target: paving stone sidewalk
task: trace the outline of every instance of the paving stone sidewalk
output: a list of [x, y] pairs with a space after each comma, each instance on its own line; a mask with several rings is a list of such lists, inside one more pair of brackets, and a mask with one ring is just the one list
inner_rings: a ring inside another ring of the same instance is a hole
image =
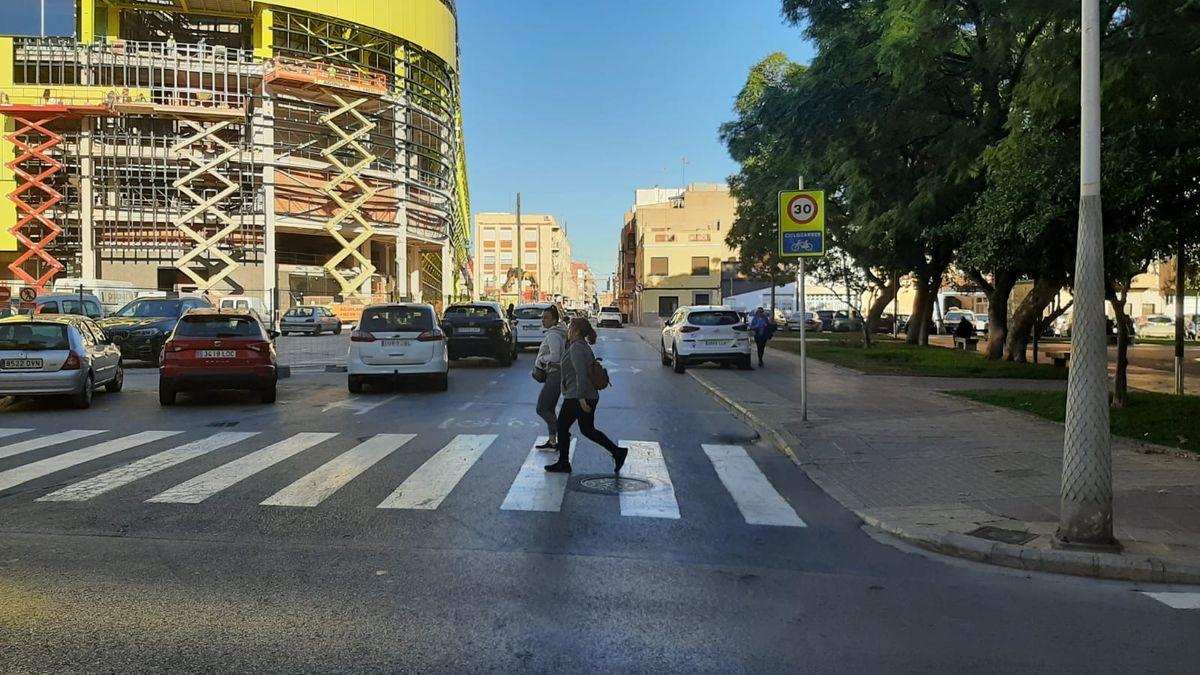
[[[706, 365], [687, 369], [689, 375], [793, 459], [820, 487], [871, 525], [925, 548], [1011, 567], [1145, 581], [1200, 583], [1200, 461], [1132, 441], [1114, 438], [1115, 530], [1123, 548], [1120, 554], [1061, 551], [1050, 547], [1057, 521], [1063, 426], [1028, 415], [968, 401], [943, 392], [971, 388], [1063, 388], [1064, 382], [872, 376], [809, 359], [809, 423], [802, 422], [799, 407], [799, 356], [769, 348], [766, 367], [752, 371], [725, 370]], [[1013, 538], [1007, 543], [971, 534], [986, 526]], [[656, 345], [658, 329], [633, 328], [648, 344]]]

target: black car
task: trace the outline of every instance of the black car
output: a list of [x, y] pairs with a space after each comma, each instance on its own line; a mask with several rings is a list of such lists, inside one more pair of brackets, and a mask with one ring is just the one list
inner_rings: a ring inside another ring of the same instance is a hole
[[127, 304], [109, 317], [98, 321], [107, 337], [120, 348], [125, 361], [138, 360], [161, 364], [163, 344], [174, 329], [179, 319], [187, 310], [195, 308], [211, 308], [212, 304], [206, 299], [198, 297], [157, 296], [138, 298]]
[[819, 310], [815, 313], [821, 324], [820, 331], [833, 332], [833, 323], [835, 312], [831, 310]]
[[499, 303], [489, 302], [476, 302], [451, 305], [444, 312], [441, 324], [446, 340], [449, 358], [453, 360], [476, 356], [496, 359], [503, 366], [510, 367], [517, 354], [517, 347], [512, 330]]

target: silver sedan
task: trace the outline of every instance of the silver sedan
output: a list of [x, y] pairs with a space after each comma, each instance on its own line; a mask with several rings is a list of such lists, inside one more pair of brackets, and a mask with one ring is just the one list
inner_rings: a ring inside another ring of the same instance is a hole
[[16, 316], [0, 319], [0, 396], [36, 396], [69, 395], [76, 408], [90, 408], [94, 390], [101, 385], [114, 394], [122, 389], [124, 376], [120, 350], [107, 339], [98, 325], [86, 317], [63, 315], [38, 315], [34, 316]]

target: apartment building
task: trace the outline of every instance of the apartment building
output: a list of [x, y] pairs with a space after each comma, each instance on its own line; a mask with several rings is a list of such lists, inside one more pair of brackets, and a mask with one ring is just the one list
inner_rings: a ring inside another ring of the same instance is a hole
[[725, 244], [725, 237], [735, 218], [736, 202], [725, 185], [695, 183], [682, 190], [655, 188], [635, 191], [635, 204], [625, 216], [620, 243], [616, 295], [617, 303], [633, 322], [642, 325], [656, 325], [660, 319], [670, 316], [681, 305], [720, 304], [722, 264], [736, 259], [737, 253]]
[[[572, 292], [574, 283], [571, 268], [571, 246], [565, 229], [552, 215], [522, 214], [519, 222], [515, 213], [486, 212], [477, 214], [475, 220], [474, 255], [476, 278], [475, 292], [478, 298], [500, 301], [505, 304], [560, 299]], [[520, 298], [518, 279], [525, 280], [520, 286]]]
[[574, 301], [572, 306], [585, 307], [595, 307], [596, 301], [596, 283], [594, 275], [587, 263], [572, 263], [571, 265], [574, 293], [568, 296]]

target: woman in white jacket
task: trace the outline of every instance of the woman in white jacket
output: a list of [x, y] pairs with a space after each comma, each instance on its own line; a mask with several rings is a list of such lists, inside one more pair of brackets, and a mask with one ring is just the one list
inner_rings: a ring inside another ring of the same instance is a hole
[[551, 305], [542, 312], [542, 325], [546, 330], [535, 361], [535, 369], [539, 369], [546, 374], [537, 403], [536, 412], [548, 425], [548, 438], [546, 442], [536, 447], [540, 450], [550, 452], [555, 451], [557, 440], [557, 421], [556, 410], [561, 393], [561, 384], [560, 365], [567, 338], [567, 329], [562, 323], [556, 306]]

